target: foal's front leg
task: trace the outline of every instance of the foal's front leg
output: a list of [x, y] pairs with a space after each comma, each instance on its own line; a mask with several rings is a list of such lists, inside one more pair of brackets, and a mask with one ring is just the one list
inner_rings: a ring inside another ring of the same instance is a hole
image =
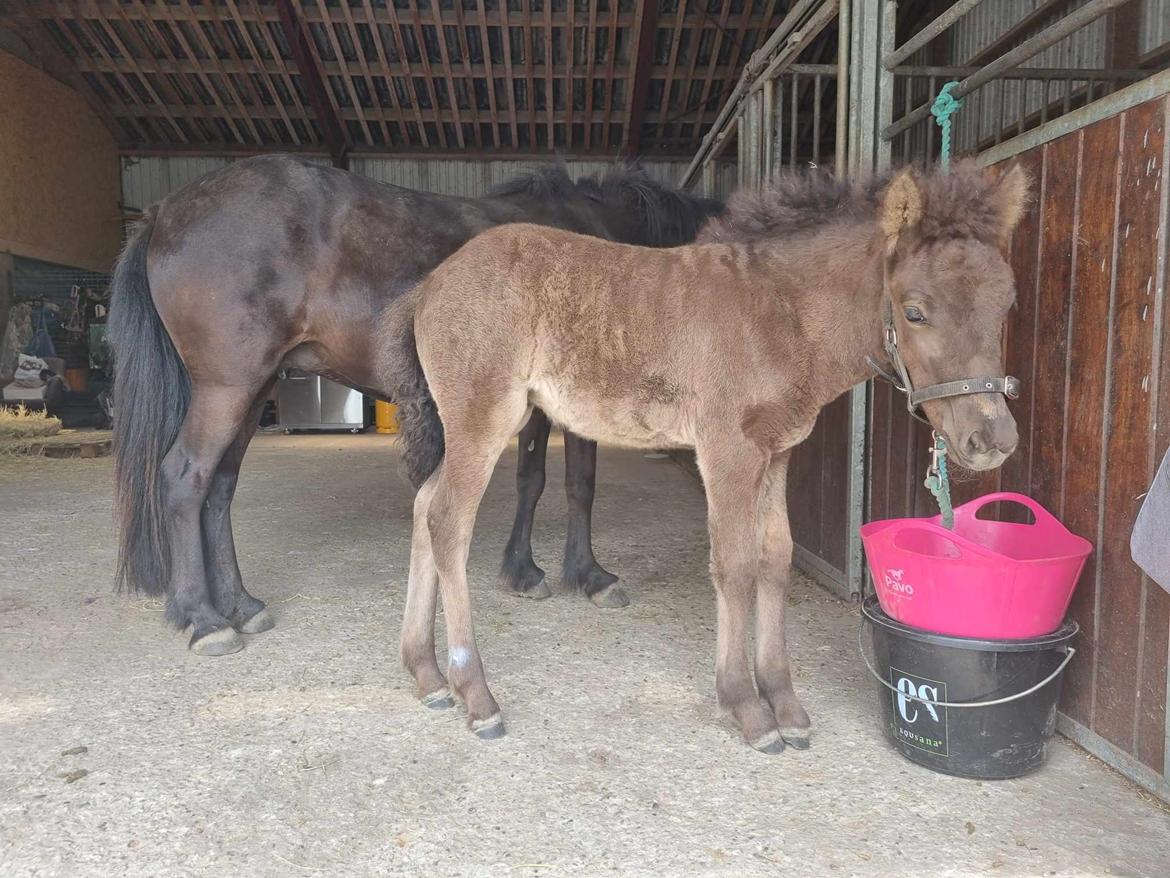
[[755, 672], [760, 695], [771, 705], [782, 739], [796, 749], [805, 749], [809, 746], [810, 718], [794, 692], [785, 635], [786, 593], [791, 569], [792, 543], [786, 504], [786, 475], [789, 456], [787, 452], [773, 458], [769, 466], [759, 512], [760, 559], [757, 587]]
[[784, 744], [770, 706], [760, 698], [753, 680], [749, 659], [749, 622], [758, 567], [757, 516], [766, 458], [755, 445], [725, 441], [716, 448], [697, 448], [697, 457], [707, 494], [711, 550], [711, 571], [717, 594], [718, 616], [716, 686], [720, 706], [731, 714], [752, 747], [768, 754], [783, 752]]

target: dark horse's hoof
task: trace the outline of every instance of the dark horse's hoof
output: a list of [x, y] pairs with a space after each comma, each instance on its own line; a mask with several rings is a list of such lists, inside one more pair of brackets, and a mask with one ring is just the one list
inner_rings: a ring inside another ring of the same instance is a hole
[[771, 731], [755, 741], [749, 742], [752, 748], [762, 753], [770, 755], [774, 755], [782, 753], [785, 748], [785, 739], [776, 731]]
[[505, 736], [506, 732], [501, 713], [497, 713], [492, 716], [484, 720], [474, 720], [471, 724], [471, 729], [476, 736], [482, 740], [494, 740]]
[[207, 631], [193, 633], [189, 645], [189, 649], [198, 655], [211, 657], [231, 654], [244, 649], [244, 641], [233, 627], [224, 627]]
[[446, 709], [454, 706], [455, 702], [449, 690], [445, 687], [434, 692], [429, 693], [421, 697], [421, 701], [424, 706], [431, 709]]
[[780, 733], [783, 740], [786, 744], [797, 750], [806, 750], [810, 748], [810, 729], [781, 729]]
[[512, 595], [537, 600], [545, 599], [551, 597], [551, 591], [546, 583], [546, 579], [544, 571], [531, 562], [525, 565], [511, 565], [505, 561], [499, 575], [499, 587], [505, 592]]
[[597, 606], [601, 608], [622, 608], [628, 606], [630, 602], [629, 598], [619, 583], [615, 582], [596, 592], [589, 595], [590, 600]]
[[266, 608], [262, 608], [249, 618], [245, 620], [236, 622], [235, 627], [239, 632], [247, 634], [258, 634], [272, 629], [275, 625], [273, 618], [268, 612]]

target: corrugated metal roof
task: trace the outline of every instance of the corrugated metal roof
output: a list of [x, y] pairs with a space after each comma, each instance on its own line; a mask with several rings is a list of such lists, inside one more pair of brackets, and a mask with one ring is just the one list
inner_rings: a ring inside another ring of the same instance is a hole
[[[445, 160], [354, 157], [351, 161], [351, 171], [378, 181], [413, 189], [470, 197], [482, 196], [493, 186], [544, 163], [537, 160]], [[123, 205], [132, 210], [141, 210], [212, 170], [225, 166], [231, 159], [224, 158], [175, 156], [124, 159], [122, 174]], [[687, 161], [645, 161], [641, 165], [654, 179], [673, 184], [680, 178], [687, 165]], [[592, 160], [566, 160], [565, 164], [569, 174], [575, 178], [605, 172], [614, 167], [612, 162]], [[718, 173], [716, 197], [726, 198], [734, 187], [734, 166], [722, 164]]]

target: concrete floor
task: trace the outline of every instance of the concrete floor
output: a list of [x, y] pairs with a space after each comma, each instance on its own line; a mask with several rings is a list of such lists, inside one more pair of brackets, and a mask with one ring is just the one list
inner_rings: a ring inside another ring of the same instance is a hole
[[[883, 743], [875, 717], [875, 698], [855, 653], [856, 611], [804, 580], [793, 589], [790, 634], [799, 685], [816, 729], [812, 750], [768, 757], [749, 750], [716, 711], [713, 688], [714, 602], [707, 575], [704, 503], [699, 485], [672, 462], [603, 450], [595, 539], [604, 563], [624, 575], [634, 605], [610, 612], [565, 596], [530, 604], [494, 591], [494, 575], [512, 511], [512, 455], [502, 463], [485, 501], [471, 563], [477, 625], [491, 683], [507, 717], [508, 737], [485, 744], [466, 731], [459, 711], [431, 712], [418, 705], [395, 656], [408, 559], [410, 500], [392, 448], [382, 436], [259, 436], [246, 464], [235, 516], [246, 582], [273, 610], [278, 625], [232, 657], [204, 660], [188, 653], [185, 638], [163, 628], [156, 602], [111, 594], [110, 461], [0, 459], [0, 808], [0, 875], [615, 875], [1168, 875], [1170, 812], [1066, 741], [1053, 745], [1049, 767], [1031, 778], [982, 784], [937, 775], [906, 762]], [[550, 452], [550, 485], [537, 526], [538, 559], [554, 571], [564, 528], [560, 446]]]

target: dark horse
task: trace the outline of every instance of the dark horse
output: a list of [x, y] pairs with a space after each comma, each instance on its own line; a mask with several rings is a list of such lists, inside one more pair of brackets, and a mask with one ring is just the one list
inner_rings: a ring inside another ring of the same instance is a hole
[[[404, 430], [432, 423], [426, 389], [412, 386], [417, 375], [379, 376], [373, 368], [376, 327], [385, 308], [474, 235], [497, 224], [525, 221], [625, 242], [667, 247], [691, 240], [719, 204], [671, 190], [634, 169], [573, 183], [558, 165], [515, 180], [481, 199], [466, 199], [406, 190], [284, 155], [243, 160], [199, 179], [150, 208], [115, 268], [110, 333], [116, 359], [114, 447], [120, 543], [118, 581], [130, 588], [167, 597], [167, 618], [178, 628], [192, 627], [191, 649], [205, 655], [227, 654], [243, 647], [239, 632], [256, 633], [273, 625], [263, 603], [244, 590], [230, 523], [230, 506], [243, 456], [258, 424], [261, 408], [281, 367], [294, 366], [337, 380], [381, 399], [424, 400], [400, 408]], [[590, 531], [597, 444], [566, 433], [566, 480], [570, 509], [563, 582], [605, 607], [628, 603], [615, 578], [593, 556]], [[544, 465], [550, 422], [535, 412], [519, 441], [518, 512], [500, 576], [507, 587], [520, 594], [548, 596], [543, 573], [532, 560], [530, 537], [534, 508], [544, 486]], [[416, 487], [434, 465], [407, 452], [406, 468]]]

